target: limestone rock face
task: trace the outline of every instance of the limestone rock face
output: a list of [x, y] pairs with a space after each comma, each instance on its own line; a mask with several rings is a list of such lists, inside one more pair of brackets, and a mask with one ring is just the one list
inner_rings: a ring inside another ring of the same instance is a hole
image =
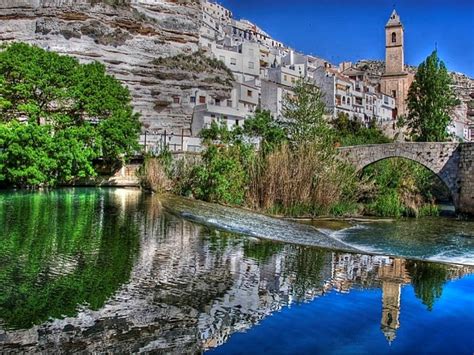
[[[211, 78], [217, 76], [212, 73], [203, 73], [201, 78], [195, 83], [187, 81], [183, 86], [178, 75], [173, 78], [161, 78], [156, 75], [156, 66], [152, 63], [155, 58], [170, 57], [180, 54], [190, 54], [198, 50], [199, 30], [201, 7], [198, 0], [117, 0], [1, 0], [0, 5], [0, 42], [9, 41], [21, 41], [37, 45], [43, 48], [76, 57], [82, 62], [99, 61], [105, 64], [109, 72], [128, 86], [132, 94], [134, 107], [141, 115], [146, 126], [178, 133], [189, 130], [193, 110], [179, 105], [172, 106], [173, 95], [186, 96], [201, 82], [206, 82], [206, 88], [213, 93], [214, 85]], [[217, 83], [215, 87], [217, 97], [221, 95], [222, 85]], [[188, 92], [182, 92], [183, 87], [189, 87]]]

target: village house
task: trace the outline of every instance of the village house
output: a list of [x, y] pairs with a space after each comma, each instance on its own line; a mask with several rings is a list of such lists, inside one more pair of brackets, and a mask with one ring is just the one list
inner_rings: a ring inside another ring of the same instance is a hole
[[[322, 90], [329, 114], [335, 118], [340, 112], [346, 114], [351, 118], [367, 125], [375, 123], [390, 136], [394, 136], [396, 132], [396, 121], [399, 116], [407, 113], [406, 100], [409, 87], [413, 79], [413, 74], [405, 70], [404, 57], [404, 30], [399, 15], [393, 11], [385, 27], [385, 37], [386, 59], [385, 72], [378, 78], [353, 66], [351, 62], [343, 62], [338, 66], [334, 66], [323, 59], [298, 53], [273, 38], [250, 21], [234, 19], [231, 11], [216, 3], [207, 0], [203, 0], [203, 19], [201, 27], [200, 45], [208, 55], [223, 62], [233, 73], [235, 81], [230, 97], [224, 100], [206, 98], [204, 102], [200, 102], [201, 98], [195, 98], [196, 104], [192, 127], [193, 135], [198, 135], [200, 130], [214, 121], [224, 122], [230, 129], [242, 125], [245, 119], [253, 115], [257, 108], [269, 110], [276, 119], [282, 119], [282, 104], [285, 97], [293, 94], [292, 89], [301, 77], [313, 81]], [[474, 135], [474, 105], [464, 109], [454, 117], [449, 131], [460, 140], [472, 140]]]

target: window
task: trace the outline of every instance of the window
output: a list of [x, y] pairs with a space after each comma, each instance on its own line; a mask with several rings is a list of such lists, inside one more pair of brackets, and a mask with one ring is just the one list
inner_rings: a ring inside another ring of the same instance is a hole
[[220, 99], [215, 99], [215, 104], [216, 106], [220, 106], [220, 102], [221, 104]]
[[284, 75], [284, 81], [288, 81], [287, 75]]
[[253, 62], [249, 62], [248, 65], [249, 69], [254, 69], [254, 63]]
[[191, 96], [190, 99], [190, 103], [196, 103], [196, 97], [195, 96]]
[[205, 104], [206, 102], [206, 97], [204, 96], [199, 96], [199, 103], [201, 104]]
[[179, 104], [180, 102], [180, 98], [178, 97], [173, 97], [173, 100], [174, 104]]
[[351, 99], [349, 98], [347, 98], [347, 104], [350, 105], [351, 103]]
[[225, 56], [219, 56], [219, 60], [225, 63]]
[[346, 102], [346, 99], [344, 95], [342, 99], [343, 104], [347, 103]]
[[248, 97], [252, 97], [253, 96], [253, 92], [251, 90], [247, 90], [247, 95]]
[[227, 100], [227, 107], [232, 107], [232, 100]]
[[236, 58], [231, 58], [230, 63], [232, 65], [236, 65], [236, 61], [237, 63]]
[[392, 95], [395, 99], [396, 97], [396, 90], [392, 90]]
[[236, 120], [236, 126], [239, 126], [239, 120]]
[[392, 43], [396, 43], [396, 34], [397, 33], [393, 32], [392, 31], [391, 38]]

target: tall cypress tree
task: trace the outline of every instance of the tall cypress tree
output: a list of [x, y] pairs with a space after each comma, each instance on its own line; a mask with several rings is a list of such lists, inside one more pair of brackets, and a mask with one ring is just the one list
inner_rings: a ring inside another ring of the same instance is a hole
[[409, 113], [407, 119], [407, 124], [411, 131], [412, 138], [416, 141], [446, 141], [449, 137], [447, 128], [451, 121], [450, 115], [453, 109], [459, 102], [452, 88], [453, 81], [449, 75], [444, 62], [439, 59], [436, 50], [418, 67], [415, 79], [410, 88], [408, 96], [408, 107]]

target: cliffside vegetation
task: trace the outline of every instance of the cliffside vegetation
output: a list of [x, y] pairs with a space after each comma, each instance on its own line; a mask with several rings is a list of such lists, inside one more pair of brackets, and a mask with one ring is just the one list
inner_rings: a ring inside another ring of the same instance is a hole
[[89, 0], [91, 4], [91, 5], [104, 4], [105, 4], [116, 7], [120, 7], [129, 6], [131, 2], [130, 0]]
[[180, 54], [170, 57], [163, 57], [153, 60], [154, 65], [159, 68], [164, 68], [168, 71], [170, 70], [178, 72], [182, 75], [192, 76], [200, 73], [213, 74], [212, 81], [226, 86], [231, 87], [234, 80], [232, 71], [220, 60], [208, 57], [201, 49], [191, 54]]
[[3, 48], [0, 54], [0, 183], [25, 187], [48, 186], [73, 182], [78, 179], [97, 175], [95, 162], [98, 158], [107, 166], [114, 166], [136, 150], [140, 126], [137, 114], [133, 113], [128, 89], [124, 87], [113, 77], [107, 74], [103, 65], [96, 62], [88, 64], [81, 64], [74, 58], [64, 56], [22, 43], [15, 43]]

